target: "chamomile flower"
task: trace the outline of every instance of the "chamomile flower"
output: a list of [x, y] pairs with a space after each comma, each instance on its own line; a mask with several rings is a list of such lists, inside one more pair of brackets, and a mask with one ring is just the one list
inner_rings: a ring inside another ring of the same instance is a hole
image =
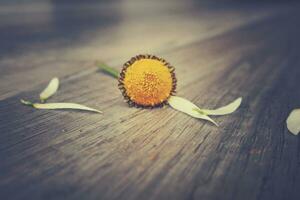
[[209, 117], [209, 115], [225, 115], [234, 112], [240, 105], [242, 101], [241, 97], [226, 106], [216, 109], [211, 110], [209, 109], [202, 109], [197, 106], [188, 100], [184, 98], [176, 96], [176, 85], [177, 81], [174, 67], [162, 58], [152, 55], [138, 55], [133, 57], [123, 65], [121, 72], [119, 73], [114, 69], [102, 63], [98, 65], [105, 72], [110, 74], [116, 78], [118, 78], [119, 83], [118, 85], [126, 102], [131, 106], [146, 108], [162, 107], [167, 104], [177, 110], [196, 118], [207, 120], [218, 126], [216, 122]]

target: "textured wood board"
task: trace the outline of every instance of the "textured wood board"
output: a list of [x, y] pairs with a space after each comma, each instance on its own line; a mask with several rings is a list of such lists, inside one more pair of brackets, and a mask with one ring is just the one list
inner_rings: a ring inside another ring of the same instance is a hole
[[[277, 6], [266, 9], [270, 14], [266, 17], [251, 21], [242, 18], [238, 27], [228, 25], [230, 30], [225, 29], [214, 36], [203, 37], [200, 33], [198, 40], [196, 28], [191, 41], [164, 49], [153, 45], [153, 49], [175, 66], [178, 80], [178, 95], [186, 97], [201, 107], [211, 108], [223, 105], [242, 95], [244, 99], [241, 108], [232, 115], [215, 118], [220, 124], [220, 128], [216, 128], [207, 122], [191, 118], [168, 107], [150, 110], [130, 108], [123, 102], [115, 80], [99, 72], [93, 64], [96, 47], [87, 52], [95, 52], [91, 56], [85, 55], [79, 59], [76, 53], [63, 53], [63, 49], [57, 48], [62, 57], [67, 54], [67, 59], [54, 59], [50, 57], [49, 62], [45, 62], [53, 52], [45, 51], [39, 61], [29, 59], [18, 67], [1, 65], [5, 73], [0, 76], [6, 78], [5, 84], [10, 86], [9, 90], [1, 85], [4, 91], [0, 103], [0, 199], [299, 199], [300, 173], [299, 158], [299, 138], [289, 134], [285, 126], [285, 119], [292, 108], [299, 106], [300, 92], [298, 88], [300, 84], [299, 35], [299, 15], [296, 9], [278, 11]], [[54, 111], [36, 110], [20, 105], [19, 98], [36, 99], [49, 78], [55, 74], [59, 75], [62, 81], [61, 89], [50, 101], [70, 101], [80, 103], [103, 110], [103, 115], [72, 111]], [[103, 58], [119, 69], [127, 53], [112, 56], [107, 53]], [[213, 18], [218, 11], [207, 6], [207, 27], [211, 24], [218, 24], [218, 18]], [[254, 8], [249, 6], [240, 10], [226, 8], [222, 14], [230, 16]], [[188, 14], [188, 9], [184, 7], [175, 16], [185, 18], [180, 13]], [[197, 24], [198, 17], [187, 17], [196, 21], [190, 25]], [[130, 15], [124, 23], [133, 23]], [[23, 59], [22, 55], [15, 54], [16, 58]], [[25, 74], [15, 73], [18, 68]], [[162, 14], [162, 19], [167, 21], [168, 17]], [[33, 59], [39, 54], [31, 52]], [[179, 34], [175, 39], [179, 40], [183, 36]], [[12, 88], [21, 88], [12, 93]], [[143, 29], [146, 38], [148, 32]], [[119, 26], [112, 21], [113, 26]], [[12, 59], [7, 55], [5, 59]]]

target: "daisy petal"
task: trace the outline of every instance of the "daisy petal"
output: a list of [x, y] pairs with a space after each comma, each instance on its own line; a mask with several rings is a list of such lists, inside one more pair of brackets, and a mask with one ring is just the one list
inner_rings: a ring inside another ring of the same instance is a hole
[[43, 104], [37, 103], [32, 103], [28, 101], [22, 100], [21, 99], [21, 103], [23, 103], [25, 105], [31, 106], [37, 109], [70, 109], [81, 110], [94, 112], [101, 113], [103, 112], [96, 109], [91, 108], [80, 104], [74, 103], [47, 103]]
[[193, 117], [206, 120], [211, 122], [215, 125], [218, 126], [218, 124], [213, 120], [201, 111], [200, 108], [188, 100], [185, 99], [180, 97], [175, 96], [171, 96], [168, 100], [169, 105], [175, 109], [182, 112], [187, 114]]
[[288, 130], [295, 135], [299, 135], [298, 134], [300, 131], [300, 109], [294, 109], [289, 115], [286, 121]]
[[229, 104], [225, 106], [221, 107], [217, 109], [201, 109], [205, 114], [210, 115], [226, 115], [232, 113], [239, 108], [240, 105], [242, 101], [242, 98], [240, 97], [238, 98]]
[[59, 79], [55, 77], [56, 78], [54, 78], [50, 81], [48, 85], [40, 94], [40, 98], [41, 102], [44, 102], [45, 101], [53, 95], [55, 94], [58, 89], [59, 85]]

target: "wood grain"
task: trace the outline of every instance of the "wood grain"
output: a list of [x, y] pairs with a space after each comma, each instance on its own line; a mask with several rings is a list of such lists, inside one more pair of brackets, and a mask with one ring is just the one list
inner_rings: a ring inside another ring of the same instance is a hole
[[[300, 199], [300, 139], [289, 133], [285, 125], [285, 120], [292, 108], [300, 107], [299, 16], [299, 5], [231, 3], [227, 4], [203, 3], [192, 1], [188, 4], [167, 1], [161, 4], [141, 2], [131, 3], [113, 1], [109, 3], [73, 4], [53, 1], [52, 10], [48, 10], [48, 0], [31, 8], [24, 5], [34, 17], [22, 23], [17, 21], [27, 12], [15, 9], [14, 4], [6, 5], [5, 12], [0, 9], [2, 15], [21, 14], [0, 25], [1, 31], [10, 26], [11, 35], [0, 34], [1, 41], [16, 38], [15, 44], [4, 43], [7, 48], [0, 62], [0, 199], [205, 199], [209, 200], [222, 199], [274, 199]], [[232, 115], [214, 118], [221, 126], [217, 128], [209, 123], [195, 119], [174, 110], [167, 106], [161, 109], [144, 109], [130, 108], [123, 102], [116, 80], [99, 72], [94, 64], [96, 60], [103, 60], [117, 68], [131, 56], [147, 51], [163, 57], [176, 67], [178, 83], [178, 95], [191, 100], [201, 107], [212, 108], [224, 105], [241, 95], [244, 99], [241, 108]], [[35, 110], [20, 104], [18, 99], [38, 100], [38, 94], [52, 76], [60, 76], [61, 86], [58, 92], [50, 101], [72, 101], [103, 110], [103, 115], [74, 111], [57, 111]], [[35, 28], [20, 33], [22, 26]], [[80, 31], [75, 26], [89, 29]], [[37, 40], [38, 35], [44, 42]]]

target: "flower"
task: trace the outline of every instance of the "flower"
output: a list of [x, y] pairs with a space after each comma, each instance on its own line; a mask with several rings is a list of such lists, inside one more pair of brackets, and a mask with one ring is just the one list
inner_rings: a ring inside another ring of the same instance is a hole
[[149, 108], [158, 107], [162, 106], [166, 104], [169, 97], [175, 94], [176, 86], [176, 79], [173, 67], [167, 62], [163, 59], [156, 56], [150, 55], [139, 55], [132, 58], [124, 64], [119, 77], [119, 87], [125, 99], [129, 105], [138, 107]]
[[118, 79], [119, 83], [118, 85], [123, 95], [126, 102], [131, 106], [146, 108], [161, 107], [166, 104], [177, 110], [187, 114], [195, 118], [203, 119], [209, 121], [218, 127], [218, 124], [208, 116], [213, 115], [226, 115], [231, 113], [238, 109], [243, 99], [240, 97], [227, 105], [216, 109], [202, 109], [185, 98], [175, 96], [176, 85], [177, 81], [175, 76], [174, 67], [163, 59], [153, 55], [139, 55], [131, 58], [129, 61], [125, 63], [119, 75], [117, 71], [103, 63], [98, 63], [99, 67], [105, 72]]

